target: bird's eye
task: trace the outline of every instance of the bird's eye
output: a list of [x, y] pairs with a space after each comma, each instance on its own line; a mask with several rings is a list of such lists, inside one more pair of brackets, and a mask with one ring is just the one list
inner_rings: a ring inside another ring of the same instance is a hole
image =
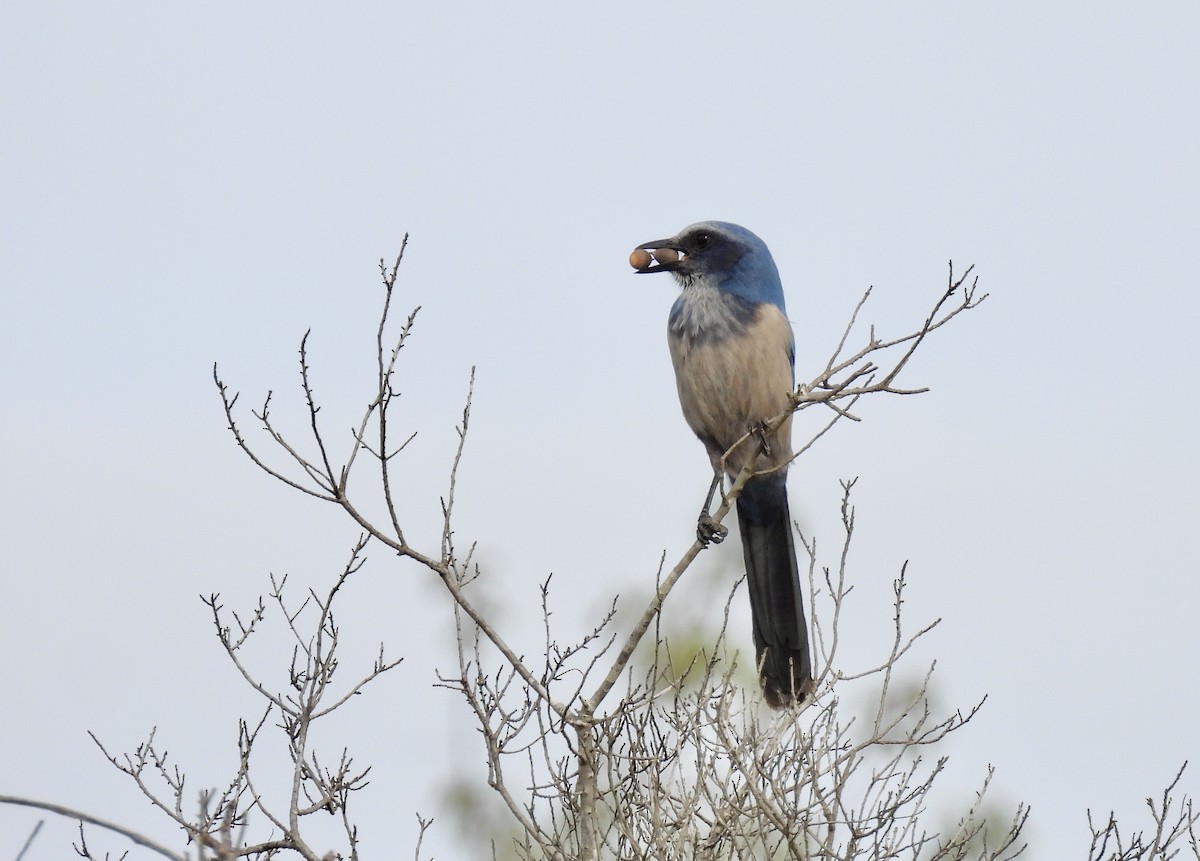
[[706, 232], [703, 232], [696, 234], [695, 239], [696, 246], [698, 250], [703, 250], [710, 246], [712, 242], [712, 235]]

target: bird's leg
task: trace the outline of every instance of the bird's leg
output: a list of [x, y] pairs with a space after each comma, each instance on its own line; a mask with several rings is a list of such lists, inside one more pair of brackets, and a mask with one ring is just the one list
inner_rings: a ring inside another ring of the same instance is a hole
[[697, 524], [697, 538], [702, 546], [706, 546], [711, 543], [720, 544], [728, 534], [728, 529], [713, 518], [710, 513], [713, 500], [723, 481], [723, 471], [716, 470]]

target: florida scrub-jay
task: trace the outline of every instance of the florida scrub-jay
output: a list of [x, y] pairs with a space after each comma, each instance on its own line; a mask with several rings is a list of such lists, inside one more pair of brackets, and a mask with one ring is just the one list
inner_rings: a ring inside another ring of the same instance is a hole
[[[668, 339], [684, 418], [708, 451], [716, 476], [713, 488], [719, 487], [722, 469], [732, 480], [747, 466], [759, 474], [747, 481], [737, 502], [760, 679], [767, 702], [776, 709], [805, 699], [811, 688], [809, 644], [786, 489], [786, 467], [792, 456], [790, 414], [776, 429], [765, 431], [764, 422], [788, 411], [794, 380], [794, 341], [778, 271], [768, 248], [755, 234], [737, 225], [711, 220], [691, 225], [674, 237], [642, 244], [641, 272], [671, 271], [682, 289], [669, 314]], [[720, 540], [725, 530], [709, 519], [707, 502], [698, 527], [701, 541]], [[726, 451], [749, 432], [751, 436], [730, 453]], [[647, 251], [653, 249], [656, 265], [650, 266]]]

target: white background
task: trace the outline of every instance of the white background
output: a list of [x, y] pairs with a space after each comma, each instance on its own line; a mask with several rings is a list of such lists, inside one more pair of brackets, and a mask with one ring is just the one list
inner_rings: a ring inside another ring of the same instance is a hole
[[[1195, 3], [767, 4], [406, 4], [9, 2], [0, 14], [2, 223], [0, 231], [1, 709], [0, 790], [84, 808], [178, 845], [178, 835], [93, 748], [88, 729], [117, 751], [132, 749], [152, 726], [197, 790], [227, 779], [237, 716], [255, 714], [253, 697], [220, 656], [198, 595], [219, 592], [231, 609], [248, 606], [276, 571], [301, 587], [329, 582], [357, 533], [332, 507], [294, 494], [255, 471], [229, 440], [210, 375], [213, 361], [249, 407], [274, 388], [281, 424], [302, 430], [295, 348], [307, 327], [323, 417], [341, 443], [368, 398], [379, 261], [411, 234], [399, 306], [424, 306], [402, 367], [406, 427], [420, 432], [404, 465], [410, 541], [435, 550], [444, 480], [471, 366], [478, 367], [473, 425], [459, 487], [459, 543], [476, 542], [499, 618], [517, 643], [536, 649], [536, 585], [553, 571], [567, 618], [650, 588], [660, 554], [684, 550], [709, 470], [679, 415], [663, 332], [675, 285], [628, 270], [628, 250], [700, 219], [735, 220], [763, 236], [783, 273], [801, 378], [818, 371], [863, 289], [876, 287], [864, 317], [886, 335], [912, 330], [944, 286], [948, 259], [973, 264], [990, 299], [928, 344], [904, 381], [931, 394], [861, 404], [862, 425], [842, 426], [792, 470], [793, 514], [834, 548], [839, 479], [859, 476], [858, 608], [848, 661], [864, 664], [888, 645], [890, 580], [910, 560], [909, 624], [944, 618], [910, 670], [938, 658], [937, 699], [949, 708], [990, 700], [952, 747], [945, 809], [961, 808], [991, 762], [998, 804], [1031, 803], [1031, 859], [1082, 857], [1087, 843], [1085, 811], [1117, 809], [1129, 829], [1146, 824], [1143, 801], [1197, 754], [1197, 485], [1196, 238], [1200, 235], [1199, 10]], [[478, 855], [445, 812], [445, 787], [484, 775], [478, 740], [454, 695], [430, 686], [451, 655], [447, 603], [427, 574], [378, 550], [344, 597], [348, 656], [368, 659], [380, 640], [408, 659], [346, 718], [356, 755], [377, 768], [358, 809], [368, 857], [411, 856], [416, 811], [440, 817], [426, 846], [440, 858]], [[0, 857], [13, 858], [40, 814], [0, 809]], [[27, 859], [66, 857], [73, 826], [51, 820]], [[740, 555], [732, 541], [707, 564], [732, 579]], [[281, 664], [264, 638], [261, 667]]]

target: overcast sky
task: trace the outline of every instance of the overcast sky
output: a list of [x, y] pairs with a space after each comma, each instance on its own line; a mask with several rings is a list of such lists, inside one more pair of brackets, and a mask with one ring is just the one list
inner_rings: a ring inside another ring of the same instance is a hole
[[[840, 427], [792, 469], [793, 514], [833, 548], [840, 479], [857, 476], [859, 607], [846, 660], [868, 662], [888, 646], [890, 580], [909, 559], [909, 624], [943, 618], [918, 660], [938, 659], [938, 702], [964, 708], [987, 694], [987, 707], [954, 745], [948, 787], [971, 788], [994, 763], [996, 801], [1031, 803], [1031, 859], [1083, 857], [1087, 811], [1117, 809], [1130, 829], [1147, 824], [1142, 799], [1161, 790], [1184, 759], [1197, 760], [1198, 557], [1197, 238], [1200, 234], [1200, 7], [1193, 3], [743, 3], [587, 4], [12, 3], [1, 14], [0, 345], [3, 701], [0, 789], [84, 808], [174, 842], [178, 837], [99, 756], [86, 731], [130, 751], [151, 727], [200, 788], [226, 779], [237, 717], [253, 714], [253, 699], [221, 658], [199, 595], [220, 592], [232, 608], [250, 605], [273, 571], [316, 586], [336, 575], [357, 532], [331, 509], [259, 475], [229, 440], [211, 379], [212, 362], [250, 404], [274, 388], [281, 420], [299, 428], [296, 347], [305, 329], [329, 426], [348, 429], [367, 400], [379, 261], [411, 236], [397, 302], [422, 309], [403, 367], [405, 421], [418, 435], [405, 466], [410, 540], [435, 550], [439, 501], [471, 367], [478, 368], [473, 425], [459, 487], [459, 543], [478, 541], [491, 592], [516, 641], [548, 573], [585, 609], [652, 584], [659, 556], [684, 550], [709, 476], [706, 456], [680, 417], [664, 338], [673, 282], [631, 274], [628, 250], [704, 218], [741, 222], [769, 243], [783, 277], [802, 379], [818, 372], [861, 293], [875, 285], [864, 319], [885, 335], [911, 331], [943, 289], [948, 261], [974, 265], [989, 300], [925, 346], [904, 381], [930, 394], [859, 405], [863, 423]], [[364, 656], [382, 639], [407, 660], [353, 716], [356, 752], [377, 771], [360, 809], [367, 853], [383, 858], [411, 852], [415, 810], [436, 817], [448, 778], [483, 775], [478, 739], [453, 694], [430, 687], [451, 652], [446, 601], [421, 572], [378, 551], [347, 595], [342, 619]], [[0, 809], [0, 858], [14, 857], [39, 814]], [[56, 820], [39, 836], [28, 861], [65, 857], [72, 827]], [[448, 819], [429, 845], [443, 859], [458, 852]], [[740, 555], [731, 541], [705, 564], [733, 574]], [[733, 635], [749, 639], [743, 596]]]

